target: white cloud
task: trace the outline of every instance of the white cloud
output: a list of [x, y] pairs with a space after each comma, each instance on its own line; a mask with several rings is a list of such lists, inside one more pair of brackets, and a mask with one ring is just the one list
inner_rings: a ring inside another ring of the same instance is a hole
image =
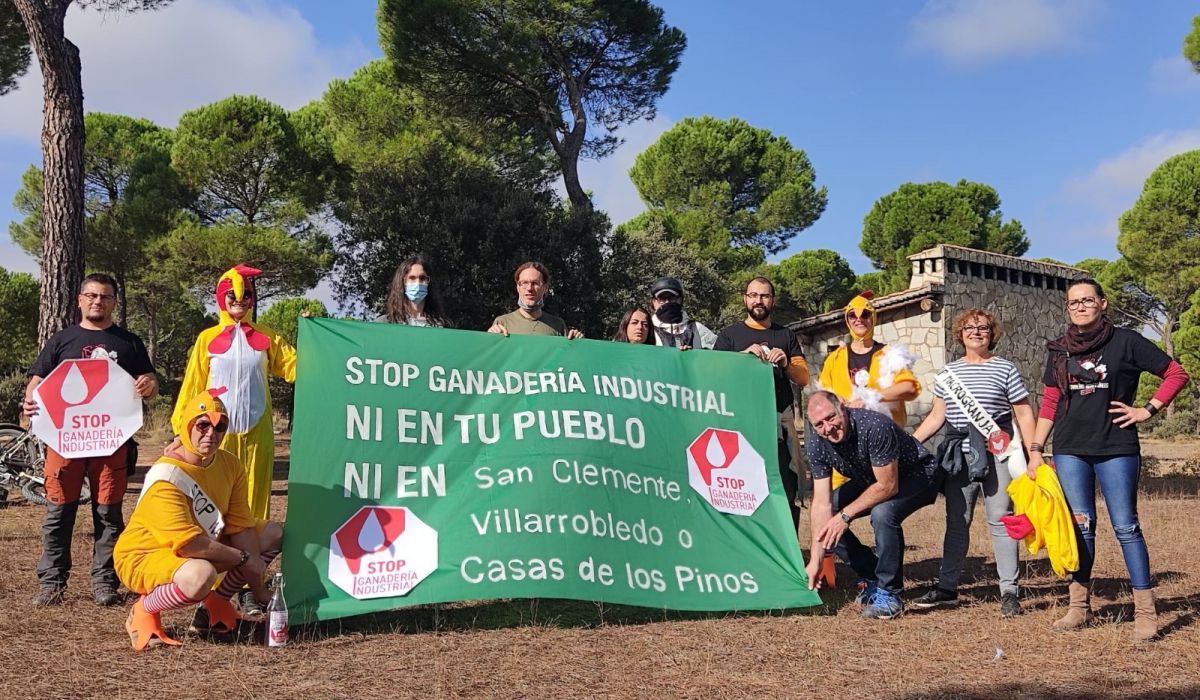
[[[607, 213], [614, 226], [625, 222], [642, 212], [646, 208], [628, 174], [638, 155], [653, 143], [674, 124], [674, 120], [659, 114], [654, 120], [640, 121], [623, 127], [617, 132], [625, 141], [613, 154], [602, 160], [581, 160], [579, 167], [580, 181], [585, 190], [591, 191], [596, 208]], [[565, 190], [560, 179], [557, 185], [558, 190], [565, 198]]]
[[909, 23], [909, 48], [932, 52], [959, 66], [967, 66], [1013, 57], [1023, 56], [1075, 46], [1081, 43], [1081, 31], [1101, 7], [1099, 0], [928, 0], [918, 15]]
[[1093, 227], [1102, 230], [1114, 240], [1118, 231], [1117, 222], [1120, 214], [1132, 206], [1139, 196], [1145, 180], [1162, 162], [1175, 155], [1200, 148], [1200, 130], [1165, 131], [1151, 136], [1112, 157], [1102, 160], [1086, 174], [1072, 178], [1065, 183], [1061, 193], [1068, 206], [1082, 207], [1081, 215], [1095, 222]]
[[[295, 9], [266, 1], [196, 0], [176, 2], [158, 11], [124, 14], [79, 10], [74, 4], [67, 19], [67, 36], [80, 48], [86, 109], [145, 117], [165, 126], [173, 126], [183, 112], [234, 94], [255, 94], [292, 109], [320, 96], [331, 79], [345, 76], [372, 57], [373, 50], [358, 42], [333, 48], [318, 43], [313, 26]], [[42, 101], [41, 76], [35, 61], [15, 92], [0, 99], [0, 136], [36, 142], [40, 133]]]
[[1172, 57], [1160, 59], [1151, 66], [1151, 86], [1156, 92], [1170, 94], [1183, 94], [1200, 91], [1200, 74], [1196, 73], [1190, 62], [1184, 59], [1182, 55], [1177, 55]]

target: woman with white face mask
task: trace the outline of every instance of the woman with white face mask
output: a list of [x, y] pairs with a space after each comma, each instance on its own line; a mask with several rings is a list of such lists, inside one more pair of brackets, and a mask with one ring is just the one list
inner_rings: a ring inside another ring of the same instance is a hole
[[420, 255], [404, 260], [397, 269], [390, 284], [386, 301], [385, 312], [378, 321], [422, 327], [453, 327], [444, 312], [440, 297], [431, 291], [430, 280], [432, 270], [427, 260]]

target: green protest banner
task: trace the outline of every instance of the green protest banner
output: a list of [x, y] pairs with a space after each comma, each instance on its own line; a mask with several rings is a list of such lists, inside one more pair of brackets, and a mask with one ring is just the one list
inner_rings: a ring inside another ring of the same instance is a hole
[[569, 598], [685, 610], [773, 609], [819, 604], [818, 595], [809, 589], [778, 472], [772, 374], [768, 366], [743, 353], [684, 352], [614, 342], [514, 336], [324, 319], [301, 319], [294, 422], [283, 565], [293, 620], [322, 620], [433, 602], [532, 597]]

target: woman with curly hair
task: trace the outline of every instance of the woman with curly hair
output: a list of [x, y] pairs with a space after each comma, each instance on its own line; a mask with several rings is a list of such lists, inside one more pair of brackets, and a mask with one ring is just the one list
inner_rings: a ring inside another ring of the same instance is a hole
[[1025, 442], [1030, 440], [1034, 431], [1034, 414], [1029, 399], [1029, 392], [1016, 364], [992, 353], [1003, 332], [992, 313], [975, 307], [960, 313], [952, 323], [955, 342], [963, 348], [965, 356], [946, 365], [936, 376], [933, 409], [913, 433], [916, 439], [923, 442], [933, 436], [946, 422], [950, 426], [938, 452], [939, 462], [947, 473], [942, 489], [946, 508], [946, 529], [938, 581], [932, 589], [912, 603], [918, 609], [958, 605], [957, 589], [969, 546], [969, 530], [976, 501], [983, 492], [988, 528], [991, 535], [1000, 585], [1002, 618], [1021, 614], [1018, 586], [1019, 542], [1009, 537], [1000, 517], [1012, 514], [1012, 502], [1007, 490], [1012, 477], [1002, 458], [1008, 439], [994, 434], [993, 425], [1011, 438], [1014, 418]]

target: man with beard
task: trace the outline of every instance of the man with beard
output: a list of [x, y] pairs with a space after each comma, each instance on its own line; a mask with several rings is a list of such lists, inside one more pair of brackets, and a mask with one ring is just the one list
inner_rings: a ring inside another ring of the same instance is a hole
[[[809, 369], [796, 335], [782, 325], [772, 322], [771, 316], [775, 303], [775, 290], [770, 280], [760, 276], [749, 281], [743, 293], [743, 302], [748, 315], [743, 322], [731, 325], [721, 330], [712, 349], [748, 353], [772, 365], [774, 373], [776, 411], [783, 412], [794, 402], [791, 382], [804, 387], [809, 379]], [[780, 425], [778, 433], [778, 446], [777, 450], [780, 473], [791, 512], [794, 526], [798, 527], [800, 510], [794, 502], [798, 488], [798, 476], [791, 468], [791, 460], [785, 435]]]
[[[811, 510], [812, 547], [807, 570], [810, 589], [821, 586], [819, 572], [826, 552], [834, 550], [866, 583], [859, 597], [864, 603], [863, 616], [872, 619], [892, 619], [904, 612], [900, 593], [903, 587], [904, 520], [919, 509], [933, 503], [941, 487], [943, 473], [932, 456], [919, 442], [884, 414], [867, 409], [846, 407], [836, 393], [825, 390], [814, 392], [808, 399], [807, 416], [813, 430], [805, 445], [814, 486]], [[849, 528], [854, 519], [869, 516], [875, 537], [875, 551], [860, 542]], [[850, 479], [834, 491], [830, 476], [836, 472]]]
[[527, 262], [520, 265], [514, 274], [518, 299], [518, 309], [510, 313], [497, 317], [487, 331], [507, 336], [512, 334], [524, 335], [564, 336], [570, 339], [583, 338], [582, 332], [574, 328], [568, 328], [562, 319], [543, 310], [545, 296], [549, 289], [550, 277], [548, 269], [540, 262]]
[[[129, 446], [127, 442], [109, 456], [67, 459], [48, 447], [45, 465], [45, 488], [48, 501], [42, 527], [43, 552], [37, 566], [39, 592], [31, 602], [37, 607], [62, 604], [71, 568], [71, 542], [84, 476], [88, 479], [93, 496], [91, 505], [94, 535], [91, 575], [93, 598], [99, 606], [112, 606], [122, 601], [117, 592], [118, 580], [113, 567], [113, 548], [125, 525], [121, 508], [127, 484]], [[33, 398], [34, 389], [64, 360], [109, 357], [135, 379], [135, 391], [144, 399], [152, 398], [158, 391], [158, 382], [143, 341], [137, 336], [114, 323], [117, 283], [107, 274], [91, 274], [84, 279], [78, 298], [81, 323], [62, 330], [49, 340], [28, 371], [29, 381], [25, 393], [24, 414], [31, 417], [40, 410]]]
[[712, 349], [716, 339], [716, 334], [702, 324], [689, 318], [683, 307], [683, 285], [678, 279], [671, 277], [661, 277], [652, 284], [650, 290], [654, 344], [686, 350], [693, 348]]

